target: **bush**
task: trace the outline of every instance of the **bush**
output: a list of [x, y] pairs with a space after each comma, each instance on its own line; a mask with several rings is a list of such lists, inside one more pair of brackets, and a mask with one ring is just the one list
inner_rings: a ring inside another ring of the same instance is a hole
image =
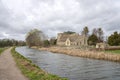
[[43, 46], [46, 47], [50, 46], [50, 44], [48, 40], [44, 40], [43, 42]]

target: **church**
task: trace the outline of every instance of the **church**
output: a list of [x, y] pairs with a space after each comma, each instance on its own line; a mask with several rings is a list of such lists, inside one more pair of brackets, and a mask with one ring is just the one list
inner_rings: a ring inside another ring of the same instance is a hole
[[60, 46], [86, 46], [89, 44], [87, 42], [88, 38], [84, 35], [80, 35], [77, 33], [70, 34], [64, 33], [58, 33], [57, 40], [57, 45]]

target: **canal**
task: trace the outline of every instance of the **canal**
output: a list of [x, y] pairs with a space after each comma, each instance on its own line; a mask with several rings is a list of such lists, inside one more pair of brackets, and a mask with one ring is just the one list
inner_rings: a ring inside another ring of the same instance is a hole
[[40, 67], [44, 70], [50, 73], [58, 75], [62, 77], [66, 77], [71, 80], [120, 80], [120, 63], [112, 62], [108, 61], [98, 60], [91, 59], [78, 57], [66, 55], [64, 54], [57, 54], [50, 52], [44, 51], [40, 51], [35, 49], [31, 49], [27, 47], [18, 47], [17, 46], [16, 51], [20, 53], [27, 58], [31, 60], [32, 60], [32, 62]]

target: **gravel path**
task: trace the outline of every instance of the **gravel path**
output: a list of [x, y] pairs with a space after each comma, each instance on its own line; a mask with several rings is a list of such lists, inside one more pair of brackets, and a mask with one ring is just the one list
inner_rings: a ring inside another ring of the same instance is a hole
[[16, 65], [16, 64], [11, 54], [11, 50], [10, 52], [11, 48], [10, 48], [6, 50], [0, 55], [0, 80], [29, 80], [23, 75], [22, 75], [21, 71], [20, 71]]

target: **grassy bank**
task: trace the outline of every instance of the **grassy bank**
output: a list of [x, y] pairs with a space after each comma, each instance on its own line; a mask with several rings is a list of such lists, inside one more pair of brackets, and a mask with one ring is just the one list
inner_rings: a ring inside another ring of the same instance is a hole
[[8, 48], [0, 48], [0, 56], [2, 52], [6, 49]]
[[14, 58], [16, 62], [18, 67], [19, 67], [23, 74], [31, 80], [66, 80], [68, 79], [58, 77], [58, 76], [50, 74], [44, 71], [37, 66], [35, 65], [29, 60], [23, 56], [19, 54], [19, 53], [15, 51], [15, 49], [14, 47], [11, 51]]
[[120, 50], [108, 50], [104, 52], [115, 54], [120, 54]]
[[88, 51], [86, 50], [74, 49], [75, 48], [71, 49], [67, 47], [66, 48], [64, 47], [50, 47], [48, 48], [37, 48], [35, 49], [50, 51], [56, 53], [61, 53], [69, 55], [82, 57], [87, 58], [95, 59], [102, 60], [106, 60], [111, 61], [120, 62], [120, 54], [114, 54], [109, 52], [105, 53], [107, 52], [93, 51]]

